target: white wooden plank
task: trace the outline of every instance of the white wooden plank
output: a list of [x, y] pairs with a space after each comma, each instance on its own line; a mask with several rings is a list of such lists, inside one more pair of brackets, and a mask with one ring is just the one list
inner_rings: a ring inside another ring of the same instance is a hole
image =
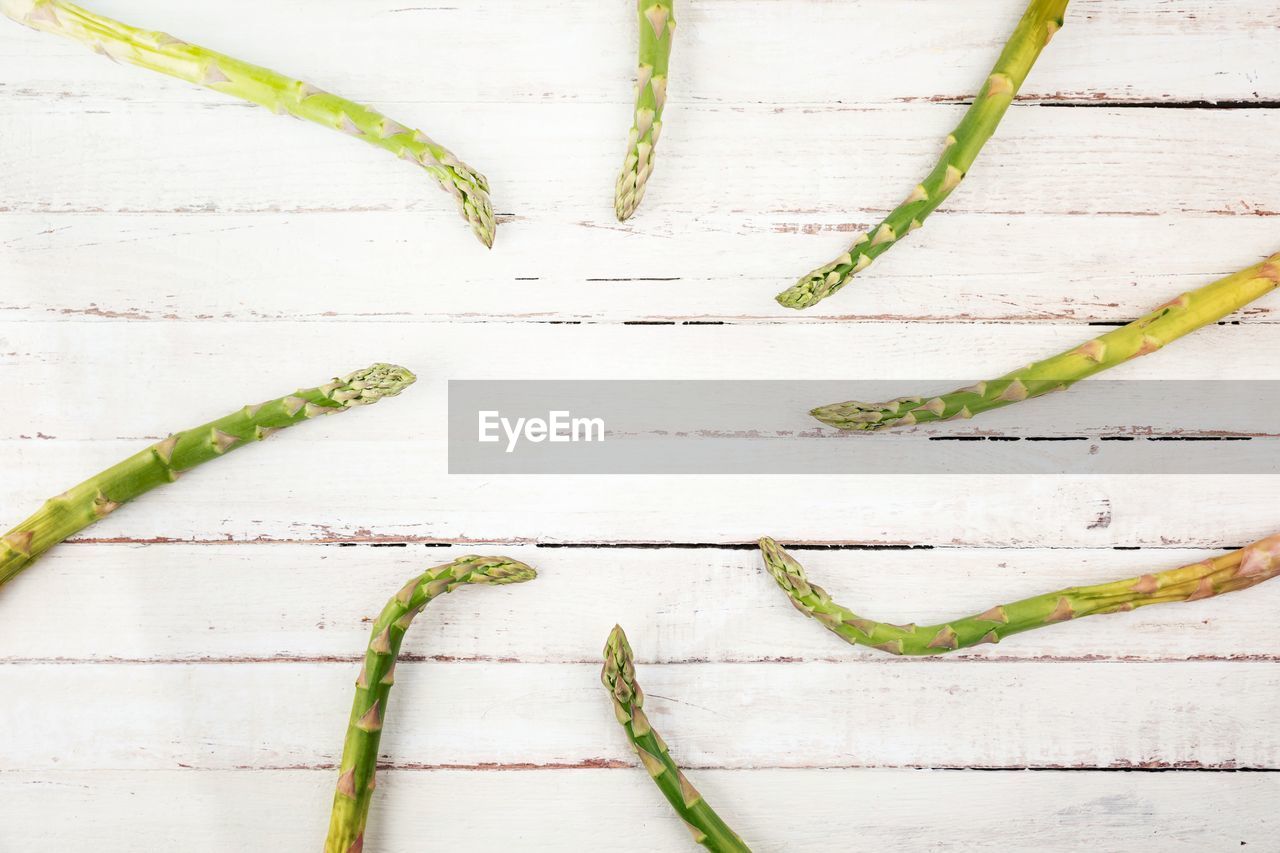
[[[1280, 760], [1280, 734], [1266, 724], [1280, 676], [1272, 662], [1051, 663], [945, 661], [895, 661], [642, 665], [640, 679], [648, 697], [645, 710], [676, 754], [692, 767], [1154, 767], [1275, 768]], [[13, 664], [0, 668], [0, 749], [10, 769], [221, 769], [331, 766], [337, 759], [358, 664], [276, 663], [218, 664]], [[632, 756], [599, 682], [597, 664], [403, 663], [399, 667], [382, 742], [382, 755], [390, 764], [416, 766], [624, 762]], [[653, 646], [646, 635], [632, 636], [642, 663]]]
[[[92, 8], [137, 25], [168, 30], [186, 39], [295, 75], [353, 97], [383, 101], [411, 97], [434, 101], [628, 101], [635, 59], [633, 7], [624, 2], [563, 1], [551, 9], [517, 0], [485, 0], [446, 6], [409, 6], [388, 2], [341, 3], [334, 0], [252, 3], [246, 0], [176, 6], [155, 0], [99, 0]], [[986, 74], [1026, 4], [1023, 0], [969, 0], [962, 2], [702, 0], [679, 9], [680, 28], [673, 63], [672, 103], [886, 101], [909, 97], [969, 95]], [[1160, 0], [1076, 0], [1069, 9], [1066, 26], [1037, 65], [1023, 92], [1035, 97], [1087, 100], [1100, 97], [1149, 101], [1208, 99], [1266, 100], [1280, 95], [1280, 73], [1268, 40], [1280, 22], [1275, 8], [1249, 0], [1185, 0], [1174, 6]], [[9, 26], [0, 30], [0, 74], [16, 97], [40, 97], [45, 91], [76, 99], [178, 100], [190, 87], [107, 67], [74, 45]]]
[[[732, 543], [751, 542], [768, 530], [789, 539], [826, 543], [931, 544], [1026, 547], [1175, 545], [1209, 547], [1244, 544], [1275, 532], [1274, 480], [1266, 475], [1181, 477], [1172, 475], [1055, 478], [990, 475], [969, 477], [881, 476], [869, 490], [866, 478], [849, 475], [814, 477], [516, 477], [444, 476], [442, 447], [429, 456], [419, 442], [279, 442], [275, 447], [243, 449], [232, 459], [188, 473], [181, 484], [147, 496], [81, 534], [94, 541], [315, 541]], [[4, 506], [18, 508], [13, 524], [49, 497], [136, 450], [136, 443], [27, 441], [3, 446], [9, 478], [0, 485]]]
[[[838, 839], [856, 839], [857, 848], [968, 851], [1034, 850], [1061, 853], [1083, 849], [1195, 853], [1266, 849], [1274, 834], [1268, 816], [1280, 784], [1277, 774], [1060, 772], [990, 772], [959, 775], [948, 771], [772, 770], [694, 772], [694, 780], [713, 805], [757, 851], [827, 850]], [[265, 837], [281, 853], [315, 850], [324, 832], [333, 774], [322, 771], [235, 772], [127, 771], [70, 772], [43, 770], [29, 773], [0, 773], [0, 793], [7, 805], [10, 834], [32, 846], [74, 853], [131, 853], [138, 849], [180, 849], [187, 853], [219, 853], [260, 848]], [[629, 768], [499, 773], [457, 770], [422, 772], [393, 770], [381, 772], [365, 850], [374, 853], [432, 848], [483, 852], [516, 849], [533, 853], [605, 849], [627, 853], [685, 849], [690, 844], [684, 830], [641, 770]], [[75, 815], [75, 820], [48, 820], [48, 814]]]
[[[328, 321], [322, 328], [310, 323], [176, 323], [134, 324], [0, 323], [0, 379], [22, 405], [0, 408], [0, 438], [42, 435], [62, 440], [132, 439], [164, 435], [223, 415], [243, 404], [281, 396], [299, 385], [310, 386], [376, 361], [398, 362], [416, 371], [420, 380], [400, 397], [372, 408], [289, 431], [273, 443], [323, 439], [444, 440], [448, 381], [494, 379], [629, 380], [633, 379], [901, 381], [901, 394], [942, 392], [950, 382], [988, 378], [1072, 347], [1100, 333], [1099, 328], [1073, 324], [942, 324], [886, 322], [834, 324], [695, 327], [556, 326], [513, 323], [446, 325], [411, 322], [368, 323]], [[1105, 380], [1215, 380], [1223, 378], [1220, 357], [1230, 357], [1232, 380], [1280, 379], [1280, 343], [1267, 325], [1213, 325], [1193, 333], [1155, 354], [1108, 370]], [[763, 411], [761, 422], [802, 431], [815, 425], [805, 411], [779, 414]], [[1013, 409], [988, 414], [973, 423], [1000, 424]], [[1076, 400], [1089, 396], [1088, 381], [1068, 392]], [[1057, 405], [1052, 398], [1025, 403], [1020, 409]], [[1273, 293], [1255, 304], [1274, 307], [1280, 298]], [[1153, 297], [1153, 303], [1177, 295], [1167, 290]]]
[[[450, 378], [788, 377], [798, 368], [838, 378], [982, 377], [1078, 341], [1088, 329], [1055, 321], [1118, 320], [1270, 252], [1280, 175], [1273, 153], [1280, 83], [1275, 8], [1252, 0], [1074, 0], [1068, 25], [1030, 77], [1026, 98], [1098, 108], [1015, 107], [966, 185], [911, 246], [893, 253], [853, 292], [802, 316], [773, 307], [769, 297], [798, 273], [832, 256], [925, 171], [1025, 2], [703, 0], [683, 6], [668, 128], [652, 193], [633, 224], [615, 226], [608, 202], [628, 108], [634, 29], [628, 4], [481, 1], [444, 8], [361, 2], [165, 4], [149, 0], [96, 0], [94, 7], [302, 75], [424, 126], [490, 175], [505, 222], [493, 254], [476, 247], [431, 182], [381, 154], [9, 25], [0, 27], [0, 313], [0, 374], [10, 402], [0, 412], [1, 504], [12, 516], [167, 431], [375, 359], [403, 360], [425, 375], [414, 392], [371, 411], [310, 425], [200, 471], [86, 532], [95, 542], [64, 545], [0, 594], [0, 792], [17, 816], [12, 835], [52, 850], [183, 849], [314, 849], [325, 820], [344, 716], [368, 615], [414, 570], [465, 550], [511, 552], [543, 570], [537, 584], [450, 596], [414, 631], [389, 727], [372, 848], [675, 850], [689, 843], [626, 750], [596, 679], [598, 648], [615, 619], [632, 631], [655, 720], [689, 766], [700, 786], [759, 850], [826, 849], [835, 836], [874, 848], [1208, 850], [1266, 846], [1273, 774], [819, 770], [811, 767], [1275, 767], [1280, 750], [1262, 725], [1275, 691], [1274, 586], [1219, 600], [1063, 625], [975, 653], [980, 660], [901, 662], [850, 649], [790, 609], [747, 548], [537, 548], [522, 541], [748, 542], [764, 532], [789, 540], [939, 544], [933, 551], [800, 551], [814, 575], [842, 600], [883, 618], [939, 619], [1007, 598], [1169, 566], [1251, 540], [1274, 530], [1274, 484], [1268, 477], [1026, 478], [655, 478], [460, 478], [443, 474], [444, 381]], [[1117, 376], [1274, 378], [1273, 299], [1246, 314], [1253, 326], [1211, 328]], [[1118, 104], [1255, 101], [1247, 110], [1119, 109]], [[741, 323], [723, 328], [623, 328], [618, 321], [696, 319]], [[459, 794], [503, 806], [459, 821]], [[404, 548], [340, 547], [317, 541], [413, 540]], [[887, 322], [883, 320], [1011, 320], [1016, 326]], [[166, 538], [235, 544], [137, 544]]]
[[[622, 227], [615, 222], [611, 205], [622, 120], [613, 106], [570, 102], [549, 104], [386, 105], [402, 122], [427, 124], [492, 182], [496, 211], [515, 217], [500, 232], [497, 250], [517, 251], [522, 221], [585, 222], [641, 235], [681, 228], [688, 217], [709, 216], [716, 222], [763, 214], [788, 224], [846, 228], [896, 204], [935, 162], [943, 140], [965, 108], [916, 103], [880, 106], [777, 107], [769, 104], [691, 109], [664, 127], [662, 153], [641, 217]], [[340, 135], [237, 104], [130, 104], [121, 109], [87, 111], [72, 101], [0, 100], [0, 129], [19, 141], [0, 165], [5, 208], [25, 212], [319, 212], [357, 210], [420, 212], [423, 229], [443, 227], [457, 217], [452, 203], [422, 171]], [[1280, 170], [1268, 146], [1280, 125], [1278, 110], [1055, 109], [1021, 105], [1011, 111], [946, 209], [1008, 216], [1026, 211], [1094, 215], [1165, 213], [1269, 213], [1280, 210]], [[479, 244], [468, 254], [480, 263], [486, 252]], [[823, 254], [838, 254], [842, 233]]]
[[[468, 322], [491, 320], [598, 322], [684, 320], [800, 322], [856, 319], [1126, 321], [1147, 311], [1169, 294], [1214, 280], [1280, 248], [1269, 217], [1166, 214], [1156, 217], [1097, 217], [1051, 214], [1007, 216], [947, 211], [932, 219], [927, 232], [882, 260], [849, 291], [803, 313], [780, 308], [771, 297], [848, 238], [822, 225], [802, 223], [800, 214], [697, 215], [643, 225], [650, 239], [588, 221], [603, 214], [583, 211], [583, 222], [521, 221], [511, 241], [483, 259], [459, 246], [460, 236], [448, 220], [423, 222], [423, 211], [310, 214], [0, 214], [0, 276], [11, 283], [0, 291], [0, 315], [7, 320], [115, 321], [330, 320]], [[1246, 322], [1275, 321], [1275, 302], [1269, 299], [1240, 314]], [[573, 246], [572, 252], [543, 252], [553, 246]]]
[[[542, 663], [594, 661], [609, 629], [617, 621], [644, 639], [652, 659], [669, 663], [877, 659], [882, 654], [850, 648], [794, 609], [763, 571], [756, 549], [566, 549], [503, 545], [463, 548], [222, 545], [76, 545], [61, 547], [0, 593], [0, 661], [357, 660], [367, 641], [369, 619], [408, 577], [465, 552], [501, 552], [536, 566], [540, 578], [505, 595], [475, 588], [436, 602], [415, 626], [405, 657], [447, 660], [513, 660]], [[838, 600], [874, 618], [926, 624], [983, 611], [989, 606], [1075, 584], [1098, 583], [1194, 562], [1217, 552], [1158, 548], [1133, 551], [1066, 549], [938, 549], [908, 551], [795, 551], [814, 577]], [[1280, 656], [1280, 638], [1274, 629], [1280, 583], [1211, 601], [1147, 608], [1118, 617], [1080, 620], [957, 654], [985, 659], [1273, 659]], [[45, 602], [64, 602], [78, 614], [50, 632]]]
[[[189, 474], [183, 481], [106, 519], [87, 534], [95, 538], [261, 539], [404, 538], [447, 541], [744, 542], [767, 532], [797, 540], [1022, 545], [1243, 544], [1274, 531], [1273, 483], [1265, 476], [1043, 478], [1039, 477], [881, 478], [875, 490], [853, 475], [821, 478], [739, 477], [510, 478], [448, 477], [442, 430], [446, 378], [589, 378], [718, 377], [785, 378], [794, 372], [798, 354], [859, 353], [855, 359], [803, 357], [809, 375], [904, 378], [903, 394], [920, 390], [919, 378], [935, 373], [968, 379], [996, 373], [1080, 341], [1081, 328], [995, 324], [976, 336], [964, 325], [896, 324], [689, 328], [491, 324], [454, 327], [334, 322], [319, 336], [311, 324], [4, 324], [5, 386], [23, 404], [0, 411], [0, 434], [17, 437], [2, 444], [10, 476], [0, 483], [0, 504], [26, 509], [139, 449], [142, 435], [156, 437], [282, 392], [281, 382], [319, 382], [316, 365], [335, 365], [334, 373], [384, 358], [414, 366], [426, 377], [418, 388], [378, 407], [298, 428]], [[1234, 378], [1275, 377], [1274, 342], [1265, 326], [1219, 326], [1204, 330], [1148, 359], [1113, 370], [1115, 378], [1217, 378], [1222, 352], [1232, 352]], [[156, 365], [188, 365], [194, 356], [210, 379], [193, 382], [186, 372], [158, 386]], [[807, 414], [796, 411], [793, 428], [811, 428]], [[1087, 395], [1087, 382], [1069, 393]]]

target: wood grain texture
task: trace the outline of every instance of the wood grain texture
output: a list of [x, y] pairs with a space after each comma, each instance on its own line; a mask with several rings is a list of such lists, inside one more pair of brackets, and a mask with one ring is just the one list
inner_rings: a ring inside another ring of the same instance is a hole
[[[511, 544], [462, 547], [221, 544], [198, 545], [76, 544], [57, 549], [0, 596], [0, 662], [356, 661], [367, 639], [369, 620], [405, 578], [464, 553], [497, 551], [536, 566], [540, 579], [507, 595], [471, 589], [433, 603], [403, 654], [410, 659], [592, 664], [615, 621], [638, 632], [647, 660], [666, 663], [836, 661], [891, 662], [879, 652], [853, 649], [797, 613], [763, 570], [756, 548], [554, 548]], [[1099, 583], [1197, 561], [1220, 552], [1189, 549], [985, 549], [944, 547], [912, 550], [803, 550], [795, 553], [835, 598], [888, 621], [937, 622], [1071, 584]], [[985, 660], [1280, 660], [1280, 641], [1273, 630], [1280, 583], [1215, 600], [1142, 609], [1133, 613], [1071, 622], [958, 654]], [[63, 599], [79, 613], [62, 631], [48, 632], [46, 615], [26, 603]]]
[[[1158, 849], [1178, 853], [1225, 853], [1267, 847], [1273, 837], [1264, 818], [1280, 784], [1277, 774], [1061, 772], [981, 772], [897, 770], [698, 770], [696, 784], [758, 851], [826, 850], [834, 843], [855, 843], [861, 849], [916, 849], [954, 852], [1019, 850], [1050, 851]], [[45, 837], [55, 849], [121, 853], [172, 847], [195, 853], [255, 849], [268, 826], [274, 850], [305, 851], [319, 843], [315, 826], [279, 817], [323, 811], [331, 797], [332, 774], [325, 771], [48, 771], [0, 774], [0, 794], [13, 810], [7, 817], [16, 837]], [[412, 851], [425, 847], [472, 851], [520, 850], [535, 853], [602, 849], [631, 853], [686, 849], [688, 836], [640, 770], [625, 768], [516, 772], [383, 770], [372, 816], [380, 828], [374, 851]], [[39, 817], [48, 808], [77, 819], [44, 823]], [[608, 814], [609, 820], [583, 819], [586, 814]], [[492, 804], [479, 817], [479, 799]], [[538, 831], [551, 822], [555, 833]]]
[[[1280, 669], [1271, 662], [1058, 662], [1039, 665], [1009, 662], [942, 661], [911, 665], [879, 661], [644, 665], [645, 711], [683, 762], [692, 767], [970, 767], [1026, 768], [1093, 767], [1276, 768], [1280, 758], [1280, 735], [1269, 727], [1243, 724], [1265, 718], [1280, 684]], [[330, 767], [337, 763], [343, 721], [332, 709], [346, 706], [360, 665], [354, 662], [313, 662], [12, 664], [0, 669], [6, 703], [0, 713], [0, 741], [9, 769], [125, 769]], [[596, 663], [409, 662], [397, 666], [396, 691], [383, 720], [382, 759], [394, 766], [571, 765], [629, 762], [632, 754], [609, 711]], [[30, 719], [58, 737], [31, 737]], [[649, 643], [637, 650], [643, 664]]]
[[[1274, 532], [1273, 482], [1265, 476], [1023, 478], [994, 475], [966, 478], [890, 477], [870, 491], [856, 475], [813, 478], [744, 477], [498, 478], [448, 476], [442, 419], [447, 378], [787, 378], [798, 352], [849, 352], [850, 361], [811, 360], [812, 372], [829, 371], [824, 378], [903, 378], [903, 394], [996, 373], [1080, 341], [1082, 329], [1055, 325], [992, 325], [979, 336], [963, 325], [851, 324], [809, 326], [643, 327], [492, 324], [456, 326], [330, 322], [326, 336], [314, 335], [315, 324], [95, 324], [90, 338], [71, 323], [2, 325], [15, 394], [34, 403], [0, 411], [0, 428], [11, 475], [0, 483], [3, 505], [28, 508], [138, 449], [141, 444], [247, 403], [281, 394], [281, 375], [312, 385], [317, 365], [332, 365], [335, 374], [382, 358], [410, 365], [425, 379], [396, 401], [292, 431], [210, 466], [110, 517], [85, 534], [96, 539], [292, 540], [377, 539], [458, 542], [751, 542], [764, 533], [800, 541], [1018, 546], [1241, 545]], [[1228, 348], [1236, 378], [1275, 378], [1278, 363], [1269, 325], [1208, 328], [1150, 358], [1113, 370], [1116, 378], [1215, 378]], [[133, 377], [145, 377], [156, 362], [179, 365], [192, 355], [213, 368], [208, 380], [196, 384], [175, 373], [162, 392], [153, 381], [125, 407], [114, 403]], [[1085, 398], [1086, 382], [1064, 396], [1027, 405], [1053, 405]], [[793, 430], [813, 429], [807, 414], [798, 410], [782, 419]], [[1017, 412], [1011, 408], [984, 421], [995, 428]], [[272, 352], [274, 371], [262, 371], [262, 352]], [[44, 387], [60, 387], [62, 397], [43, 395]], [[733, 360], [708, 357], [717, 352], [738, 353]]]
[[[388, 0], [282, 0], [268, 4], [239, 0], [176, 7], [158, 0], [100, 0], [93, 8], [128, 22], [165, 30], [217, 50], [293, 74], [358, 99], [436, 102], [605, 102], [618, 105], [625, 119], [631, 96], [626, 77], [634, 72], [634, 22], [614, 4], [577, 0], [557, 4], [555, 15], [521, 0], [474, 0], [465, 4], [405, 6]], [[876, 102], [972, 96], [1025, 6], [1024, 0], [961, 0], [954, 2], [880, 0], [701, 0], [680, 12], [679, 73], [673, 77], [672, 101], [785, 103]], [[1270, 43], [1280, 18], [1274, 7], [1248, 0], [1131, 0], [1119, 5], [1100, 0], [1074, 0], [1064, 27], [1029, 79], [1023, 94], [1038, 98], [1086, 102], [1104, 98], [1166, 102], [1192, 99], [1265, 100], [1280, 97], [1280, 80]], [[17, 97], [42, 99], [45, 93], [143, 101], [185, 100], [189, 87], [131, 70], [103, 71], [100, 60], [70, 44], [7, 28], [0, 35], [0, 74]]]
[[[539, 567], [539, 581], [516, 588], [467, 590], [434, 603], [409, 640], [389, 719], [369, 853], [435, 848], [462, 851], [681, 850], [688, 838], [628, 753], [596, 677], [600, 645], [615, 620], [632, 634], [653, 718], [708, 797], [759, 852], [835, 849], [1211, 851], [1271, 849], [1280, 742], [1266, 725], [1277, 685], [1276, 584], [1229, 597], [1065, 624], [946, 660], [901, 661], [850, 648], [795, 612], [764, 573], [751, 542], [765, 533], [786, 541], [836, 598], [885, 620], [935, 620], [1074, 583], [1094, 583], [1197, 560], [1276, 531], [1274, 477], [1024, 477], [448, 477], [445, 457], [447, 380], [467, 378], [891, 379], [909, 394], [998, 373], [1058, 350], [1278, 250], [1280, 61], [1276, 5], [1255, 0], [1080, 0], [966, 182], [924, 229], [839, 296], [804, 314], [777, 308], [771, 296], [876, 221], [928, 169], [1024, 6], [1024, 0], [695, 0], [683, 6], [661, 158], [641, 214], [618, 226], [609, 205], [631, 101], [633, 13], [625, 3], [487, 1], [413, 6], [377, 0], [169, 3], [152, 0], [92, 0], [92, 8], [297, 75], [423, 127], [489, 176], [502, 224], [490, 254], [460, 232], [451, 201], [403, 164], [338, 137], [2, 22], [0, 35], [0, 439], [0, 505], [14, 522], [44, 499], [168, 432], [379, 359], [404, 362], [423, 377], [402, 399], [280, 435], [137, 502], [55, 550], [0, 595], [0, 786], [10, 839], [63, 852], [309, 850], [320, 842], [349, 695], [370, 617], [410, 574], [464, 552], [506, 553]], [[1280, 379], [1275, 296], [1111, 376], [1134, 379]], [[1099, 427], [1084, 383], [1064, 399], [1061, 431]], [[814, 424], [801, 411], [761, 414], [784, 435], [804, 435]], [[1187, 412], [1190, 428], [1211, 428], [1236, 413]], [[1017, 427], [1018, 406], [976, 424], [997, 431]]]
[[[1095, 216], [1055, 213], [1009, 215], [948, 211], [930, 220], [928, 236], [884, 258], [847, 293], [802, 313], [779, 308], [771, 296], [798, 275], [798, 268], [836, 251], [849, 239], [845, 227], [870, 227], [871, 214], [853, 214], [847, 223], [797, 212], [720, 216], [702, 212], [660, 223], [641, 217], [625, 228], [609, 226], [584, 208], [576, 220], [536, 216], [506, 223], [501, 248], [483, 257], [458, 244], [442, 209], [428, 210], [429, 195], [419, 210], [323, 213], [144, 213], [110, 216], [79, 213], [0, 213], [0, 271], [16, 284], [0, 291], [0, 318], [6, 321], [305, 322], [567, 323], [690, 322], [812, 324], [825, 321], [1002, 322], [1127, 322], [1173, 294], [1208, 283], [1280, 247], [1274, 217], [1152, 212], [1138, 216]], [[1238, 313], [1240, 323], [1276, 322], [1276, 301], [1268, 298]], [[372, 298], [366, 283], [370, 270], [387, 270], [378, 290], [395, 281], [393, 299]], [[551, 256], [538, 247], [572, 245], [574, 251]], [[317, 287], [330, 276], [350, 286]], [[327, 249], [341, 241], [347, 247], [337, 256]]]

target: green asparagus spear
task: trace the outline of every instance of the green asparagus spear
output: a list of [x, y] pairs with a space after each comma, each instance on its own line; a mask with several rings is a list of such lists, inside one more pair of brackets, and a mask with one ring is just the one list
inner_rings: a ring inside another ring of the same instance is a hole
[[643, 710], [644, 694], [636, 680], [633, 654], [621, 626], [615, 626], [610, 634], [604, 649], [604, 664], [601, 675], [602, 682], [611, 695], [616, 717], [622, 726], [633, 749], [661, 792], [684, 822], [696, 842], [716, 853], [749, 853], [749, 849], [710, 807], [674, 762], [663, 739], [652, 727]]
[[1275, 289], [1280, 281], [1280, 253], [1264, 261], [1188, 293], [1183, 294], [1134, 321], [1075, 348], [988, 381], [928, 399], [921, 397], [905, 397], [882, 403], [844, 402], [815, 408], [810, 413], [821, 422], [845, 430], [873, 430], [967, 417], [1066, 388], [1078, 381], [1139, 356], [1146, 355], [1207, 324], [1213, 323]]
[[615, 211], [619, 221], [625, 221], [633, 214], [643, 198], [647, 181], [652, 171], [654, 151], [662, 129], [662, 114], [666, 99], [668, 67], [675, 26], [674, 0], [637, 0], [639, 24], [639, 57], [633, 125], [628, 137], [626, 158], [615, 188]]
[[121, 505], [158, 486], [176, 480], [183, 472], [253, 441], [259, 441], [278, 430], [321, 415], [344, 411], [397, 395], [416, 380], [413, 374], [404, 368], [387, 364], [377, 364], [319, 387], [300, 390], [285, 397], [245, 407], [222, 418], [166, 438], [46, 502], [41, 509], [0, 538], [0, 586], [4, 585], [50, 548], [117, 509]]
[[1070, 588], [994, 607], [978, 615], [929, 626], [897, 625], [867, 619], [834, 602], [822, 588], [809, 582], [801, 565], [770, 537], [759, 540], [766, 567], [797, 609], [815, 619], [850, 644], [869, 646], [895, 655], [934, 655], [987, 643], [996, 643], [1011, 635], [1090, 615], [1131, 611], [1139, 607], [1167, 602], [1194, 601], [1255, 586], [1280, 574], [1280, 533], [1236, 551], [1180, 568], [1097, 585]]
[[954, 131], [947, 137], [943, 154], [934, 169], [897, 207], [892, 210], [871, 234], [860, 234], [846, 253], [830, 263], [811, 272], [776, 298], [784, 306], [797, 309], [810, 307], [844, 287], [852, 278], [909, 233], [921, 227], [927, 216], [940, 206], [966, 175], [986, 142], [993, 134], [1041, 52], [1063, 24], [1068, 0], [1032, 0], [988, 77], [981, 92]]
[[31, 28], [71, 38], [116, 61], [129, 63], [235, 96], [267, 108], [342, 131], [384, 149], [425, 169], [454, 197], [476, 236], [487, 246], [492, 246], [495, 226], [486, 179], [420, 131], [410, 129], [372, 109], [328, 93], [306, 83], [181, 40], [164, 33], [139, 29], [89, 11], [64, 0], [0, 0], [0, 13]]
[[466, 584], [500, 585], [526, 582], [536, 577], [535, 570], [520, 562], [502, 557], [464, 556], [448, 564], [435, 567], [409, 582], [388, 602], [375, 622], [360, 674], [356, 682], [356, 692], [345, 740], [329, 830], [324, 849], [325, 853], [361, 853], [375, 779], [381, 733], [384, 726], [397, 657], [404, 637], [414, 618], [435, 598]]

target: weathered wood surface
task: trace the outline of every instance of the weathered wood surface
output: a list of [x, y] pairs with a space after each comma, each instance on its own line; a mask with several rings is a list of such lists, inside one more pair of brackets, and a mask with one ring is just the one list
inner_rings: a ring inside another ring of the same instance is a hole
[[[445, 383], [462, 378], [898, 379], [908, 394], [945, 380], [987, 377], [1063, 348], [1276, 250], [1280, 204], [1280, 12], [1260, 0], [1080, 0], [966, 183], [926, 225], [846, 292], [801, 315], [775, 306], [773, 293], [841, 250], [926, 171], [1024, 5], [1020, 0], [690, 0], [683, 4], [662, 148], [645, 206], [628, 225], [613, 222], [610, 199], [628, 114], [633, 56], [630, 3], [490, 1], [428, 6], [366, 2], [101, 0], [93, 8], [306, 78], [425, 128], [491, 177], [502, 222], [493, 252], [478, 247], [432, 182], [382, 153], [14, 26], [0, 26], [0, 438], [0, 504], [14, 522], [47, 497], [168, 432], [376, 360], [403, 361], [423, 377], [403, 399], [292, 431], [187, 476], [61, 546], [0, 595], [0, 786], [12, 839], [58, 851], [316, 849], [323, 828], [355, 664], [371, 614], [414, 571], [462, 552], [507, 553], [540, 567], [542, 578], [521, 588], [467, 590], [435, 603], [411, 635], [387, 733], [370, 850], [681, 850], [686, 835], [631, 759], [596, 680], [598, 650], [615, 620], [632, 634], [655, 722], [715, 805], [759, 851], [866, 849], [1208, 851], [1269, 848], [1280, 744], [1265, 724], [1277, 689], [1276, 588], [1057, 626], [944, 661], [897, 661], [849, 647], [792, 611], [749, 544], [765, 533], [786, 541], [838, 599], [884, 619], [936, 620], [1070, 584], [1102, 581], [1196, 560], [1280, 530], [1273, 477], [1151, 475], [1146, 477], [479, 478], [445, 474]], [[1280, 378], [1275, 297], [1111, 375], [1146, 379]], [[1060, 430], [1097, 426], [1085, 383], [1060, 399], [1084, 402]], [[1018, 417], [998, 412], [981, 424], [1002, 430]], [[786, 430], [813, 428], [800, 410]]]

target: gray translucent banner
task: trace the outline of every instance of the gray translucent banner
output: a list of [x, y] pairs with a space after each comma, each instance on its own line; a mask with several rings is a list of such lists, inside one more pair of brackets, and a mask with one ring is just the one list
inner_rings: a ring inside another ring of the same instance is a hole
[[943, 380], [889, 381], [453, 381], [449, 382], [449, 471], [455, 474], [623, 475], [798, 474], [1026, 474], [1030, 475], [1273, 474], [1280, 470], [1280, 381], [1084, 381], [1070, 389], [973, 417], [876, 432], [844, 432], [821, 424], [807, 414], [815, 406], [851, 400], [882, 401], [909, 394], [930, 398], [968, 383]]

